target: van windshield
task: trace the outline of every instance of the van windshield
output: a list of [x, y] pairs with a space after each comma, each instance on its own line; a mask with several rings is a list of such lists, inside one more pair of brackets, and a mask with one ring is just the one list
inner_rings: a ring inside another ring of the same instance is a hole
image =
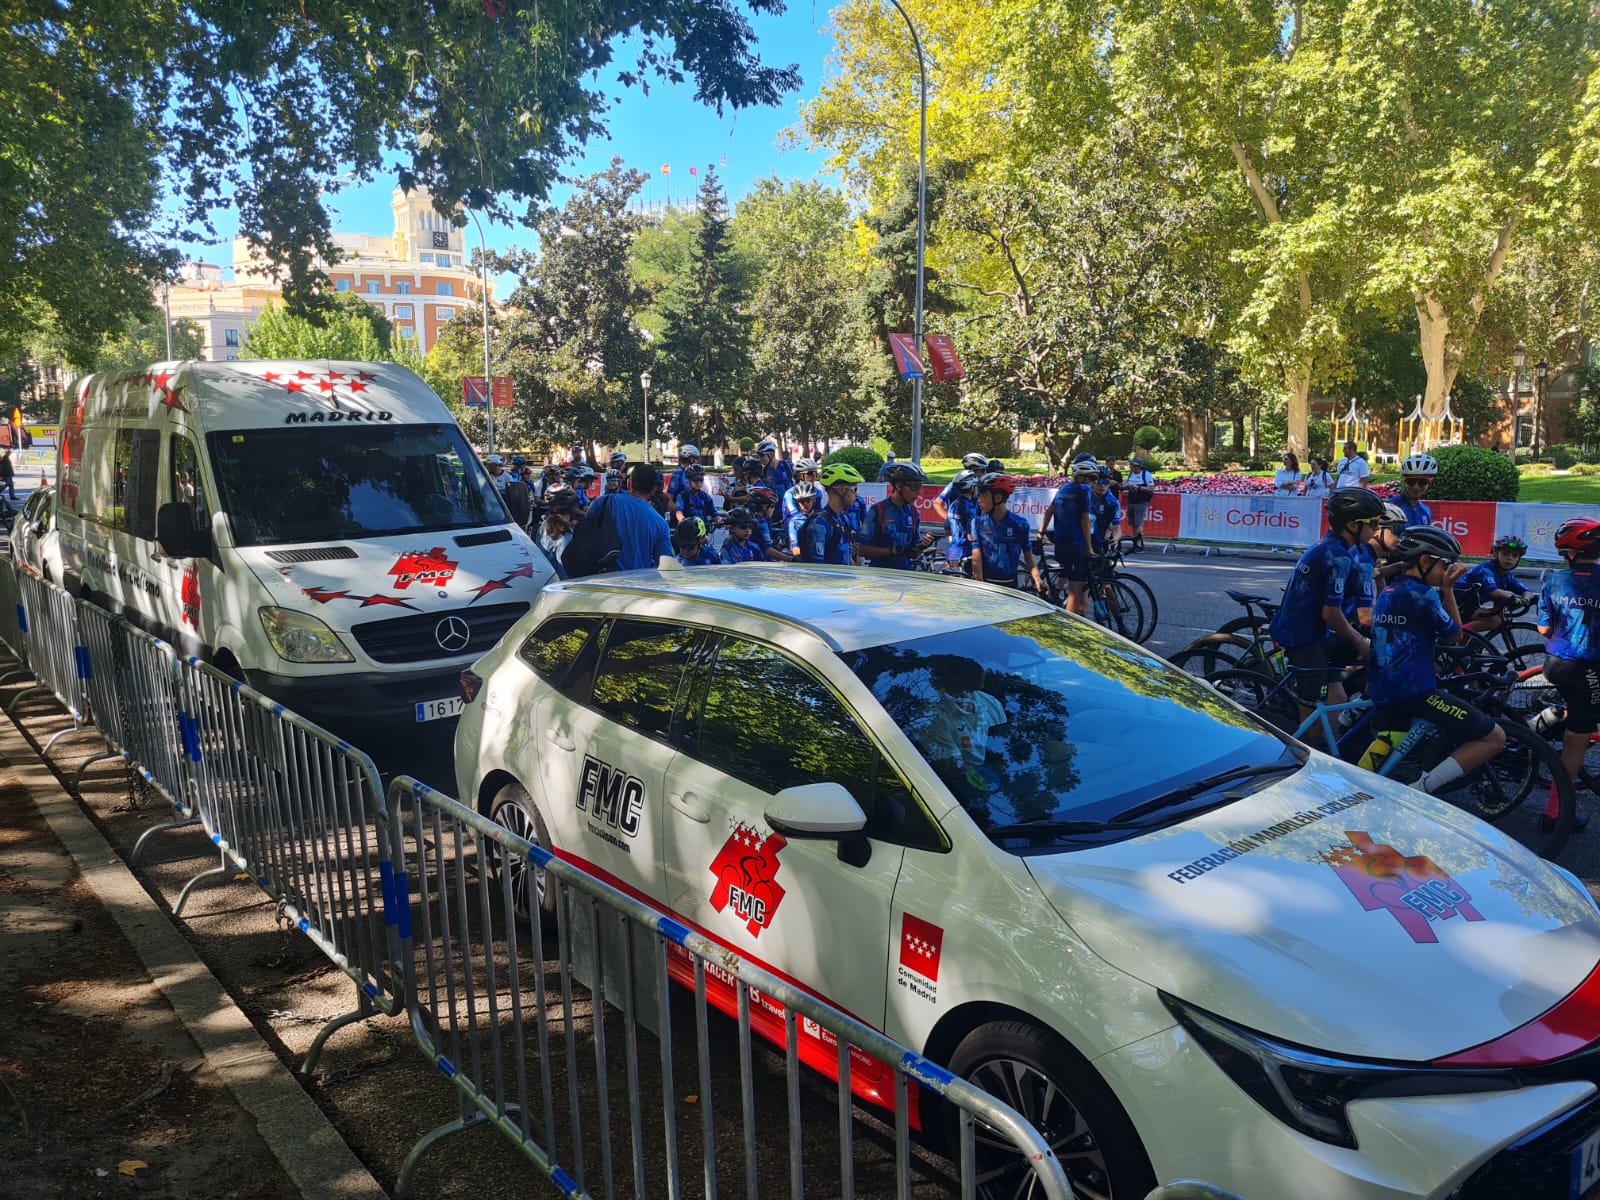
[[396, 426], [346, 426], [212, 432], [207, 439], [223, 511], [228, 514], [237, 546], [321, 541], [467, 528], [510, 521], [500, 496], [452, 423]]

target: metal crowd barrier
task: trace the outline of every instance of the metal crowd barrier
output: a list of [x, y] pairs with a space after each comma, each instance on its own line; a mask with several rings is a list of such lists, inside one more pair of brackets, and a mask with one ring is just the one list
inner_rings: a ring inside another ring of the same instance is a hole
[[20, 593], [19, 568], [9, 559], [0, 559], [0, 641], [17, 661], [17, 667], [0, 675], [0, 683], [5, 683], [15, 676], [29, 674], [26, 637], [27, 627], [26, 616]]
[[73, 718], [72, 725], [53, 734], [42, 749], [46, 756], [59, 739], [75, 733], [91, 731], [92, 718], [87, 709], [83, 681], [89, 670], [87, 657], [78, 642], [75, 600], [66, 591], [47, 582], [31, 571], [18, 571], [14, 564], [8, 564], [16, 576], [24, 615], [22, 619], [30, 630], [28, 663], [37, 680], [35, 687], [26, 689], [12, 700], [12, 709], [23, 698], [38, 691], [49, 691]]
[[[788, 1192], [798, 1200], [808, 1188], [853, 1197], [859, 1154], [878, 1155], [868, 1166], [878, 1192], [891, 1172], [897, 1196], [909, 1197], [912, 1180], [911, 1117], [952, 1113], [962, 1196], [975, 1197], [980, 1168], [1014, 1173], [1013, 1193], [1068, 1200], [1072, 1194], [1061, 1164], [1035, 1128], [1005, 1104], [888, 1038], [408, 776], [390, 786], [391, 857], [397, 868], [389, 905], [407, 975], [407, 1006], [415, 1039], [459, 1092], [461, 1117], [426, 1134], [407, 1155], [394, 1194], [404, 1200], [421, 1155], [443, 1137], [483, 1123], [499, 1128], [565, 1195], [614, 1197], [618, 1189], [678, 1196], [685, 1172], [699, 1173], [707, 1200], [717, 1196], [719, 1175], [738, 1174], [744, 1195], [759, 1195], [760, 1161], [772, 1164], [778, 1150], [759, 1131], [786, 1125]], [[799, 1039], [803, 1032], [837, 1046], [837, 1174], [803, 1158]], [[640, 1094], [638, 1030], [658, 1035], [661, 1074], [659, 1162], [665, 1177], [647, 1188], [647, 1138]], [[757, 1084], [751, 1053], [751, 1005], [781, 1014], [786, 1037], [784, 1099]], [[863, 1140], [856, 1133], [871, 1120], [856, 1111], [849, 1083], [852, 1067], [872, 1059], [892, 1072], [892, 1130]], [[669, 968], [693, 978], [694, 1113], [681, 1123], [676, 1038], [687, 1037], [672, 1009]], [[737, 995], [737, 1081], [720, 1077], [732, 1070], [726, 1054], [713, 1061], [707, 978]], [[716, 1097], [737, 1094], [743, 1145], [716, 1140]], [[554, 898], [556, 930], [547, 934], [539, 915], [544, 887]], [[999, 1165], [993, 1157], [997, 1143], [1008, 1148]]]

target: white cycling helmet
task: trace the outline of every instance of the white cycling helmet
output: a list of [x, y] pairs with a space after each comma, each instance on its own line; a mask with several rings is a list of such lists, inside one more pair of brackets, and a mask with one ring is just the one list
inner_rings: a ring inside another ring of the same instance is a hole
[[818, 485], [811, 481], [798, 481], [793, 488], [793, 496], [796, 502], [803, 499], [817, 499], [819, 492]]
[[775, 441], [767, 439], [760, 442], [756, 445], [754, 453], [758, 455], [766, 453], [771, 453], [776, 455], [778, 451], [778, 447]]
[[814, 472], [818, 470], [818, 465], [815, 461], [808, 458], [802, 458], [795, 461], [793, 465], [793, 470], [797, 474], [808, 472]]
[[989, 460], [986, 454], [974, 452], [963, 456], [962, 463], [964, 468], [981, 474], [987, 471]]
[[1431, 455], [1424, 452], [1414, 454], [1405, 459], [1401, 465], [1401, 477], [1435, 477], [1438, 472], [1438, 463]]
[[1411, 523], [1405, 511], [1397, 504], [1387, 501], [1384, 505], [1384, 515], [1381, 523], [1385, 526], [1396, 529], [1403, 529]]
[[700, 450], [696, 445], [690, 444], [685, 444], [680, 446], [679, 455], [680, 458], [692, 456], [693, 457], [700, 457]]
[[1071, 472], [1073, 477], [1086, 476], [1097, 477], [1102, 469], [1092, 455], [1083, 455], [1072, 465]]

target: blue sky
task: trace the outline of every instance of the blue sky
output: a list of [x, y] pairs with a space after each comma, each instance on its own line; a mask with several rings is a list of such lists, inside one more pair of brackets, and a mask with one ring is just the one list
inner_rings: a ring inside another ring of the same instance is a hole
[[[752, 17], [762, 61], [776, 65], [798, 64], [803, 84], [777, 107], [717, 112], [694, 101], [692, 84], [673, 85], [653, 80], [649, 96], [614, 82], [619, 64], [631, 62], [627, 43], [619, 43], [612, 63], [599, 77], [605, 91], [614, 98], [608, 121], [610, 137], [592, 141], [581, 156], [569, 163], [569, 173], [579, 177], [605, 168], [614, 154], [652, 177], [643, 194], [645, 200], [687, 200], [700, 180], [689, 175], [689, 167], [716, 164], [735, 201], [759, 178], [775, 173], [784, 178], [809, 178], [824, 171], [824, 154], [801, 147], [779, 149], [780, 133], [798, 122], [800, 103], [816, 95], [833, 39], [821, 31], [827, 22], [828, 0], [792, 0], [785, 15]], [[394, 225], [389, 203], [394, 182], [392, 176], [330, 196], [335, 231], [389, 235]], [[231, 274], [234, 214], [230, 211], [216, 214], [219, 242], [181, 244], [185, 256], [220, 265]], [[489, 247], [499, 250], [530, 244], [530, 232], [520, 226], [485, 222]], [[495, 293], [504, 296], [509, 278], [496, 280]], [[550, 197], [559, 205], [571, 190], [562, 188]], [[477, 245], [476, 229], [469, 224], [467, 246]], [[661, 165], [670, 163], [671, 175], [662, 176]]]

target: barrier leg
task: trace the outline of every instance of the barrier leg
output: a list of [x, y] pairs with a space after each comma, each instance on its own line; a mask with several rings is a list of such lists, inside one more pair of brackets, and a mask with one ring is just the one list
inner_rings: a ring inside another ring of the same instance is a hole
[[79, 766], [75, 772], [72, 789], [75, 793], [79, 791], [84, 773], [90, 766], [97, 762], [109, 759], [119, 758], [126, 759], [126, 755], [121, 752], [109, 750], [103, 753], [93, 755]]
[[222, 854], [220, 866], [201, 872], [189, 880], [180, 892], [172, 912], [175, 917], [180, 916], [192, 890], [201, 880], [229, 874], [226, 856]]
[[376, 1014], [363, 1000], [355, 1010], [338, 1015], [324, 1024], [317, 1034], [297, 1072], [300, 1076], [308, 1078], [314, 1074], [318, 1061], [328, 1039], [341, 1028], [364, 1020]]
[[422, 1155], [435, 1144], [447, 1137], [485, 1123], [487, 1119], [482, 1113], [474, 1110], [428, 1132], [415, 1144], [405, 1159], [397, 1179], [394, 1191], [394, 1200], [407, 1200], [415, 1170]]
[[19, 663], [15, 668], [7, 671], [2, 675], [0, 675], [0, 685], [3, 685], [11, 680], [13, 677], [30, 675], [31, 673], [25, 665]]
[[146, 830], [137, 840], [130, 854], [128, 861], [130, 868], [136, 866], [146, 841], [155, 834], [166, 831], [199, 824], [200, 820], [197, 816], [159, 823]]
[[42, 749], [41, 756], [48, 757], [51, 749], [60, 739], [66, 736], [82, 733], [99, 733], [91, 726], [84, 726], [74, 717], [74, 726], [58, 731], [49, 738]]
[[23, 690], [16, 695], [5, 709], [8, 715], [12, 713], [17, 705], [23, 699], [36, 692], [42, 692], [46, 694], [51, 694], [50, 688], [44, 684], [36, 684]]

